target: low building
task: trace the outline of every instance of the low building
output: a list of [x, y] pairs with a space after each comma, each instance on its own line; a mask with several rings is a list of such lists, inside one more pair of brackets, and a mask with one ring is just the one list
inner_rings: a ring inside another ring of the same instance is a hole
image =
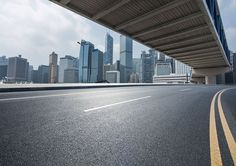
[[155, 67], [155, 75], [159, 75], [157, 76], [162, 75], [170, 75], [172, 73], [171, 64], [169, 63], [157, 63]]
[[120, 72], [118, 71], [106, 71], [106, 80], [110, 83], [120, 83]]
[[169, 84], [182, 84], [189, 83], [191, 78], [190, 79], [190, 75], [188, 74], [172, 74], [168, 75], [159, 75], [159, 76], [157, 75], [153, 76], [153, 83], [162, 83], [166, 84], [164, 83]]

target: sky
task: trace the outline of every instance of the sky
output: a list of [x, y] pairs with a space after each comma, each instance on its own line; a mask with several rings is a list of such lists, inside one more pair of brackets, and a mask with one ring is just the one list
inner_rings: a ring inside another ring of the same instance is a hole
[[[105, 49], [105, 35], [108, 31], [113, 36], [114, 40], [114, 61], [119, 59], [119, 42], [120, 34], [117, 33], [83, 17], [46, 0], [0, 0], [0, 56], [4, 55], [8, 57], [16, 56], [20, 54], [25, 58], [27, 58], [31, 65], [33, 65], [35, 69], [42, 64], [48, 65], [48, 57], [50, 53], [54, 51], [61, 57], [67, 55], [71, 55], [75, 57], [79, 57], [79, 52], [80, 46], [76, 43], [82, 39], [92, 42], [96, 47], [102, 51]], [[236, 0], [218, 0], [219, 5], [229, 47], [232, 51], [236, 51]], [[134, 41], [133, 52], [133, 57], [140, 57], [141, 51], [150, 49]]]

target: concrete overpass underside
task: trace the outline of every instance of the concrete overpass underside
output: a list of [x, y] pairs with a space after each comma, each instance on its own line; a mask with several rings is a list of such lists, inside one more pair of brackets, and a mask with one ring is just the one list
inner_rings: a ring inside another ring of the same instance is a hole
[[[218, 30], [210, 12], [209, 5], [205, 0], [50, 0], [55, 3], [113, 30], [122, 34], [126, 35], [147, 46], [153, 48], [190, 66], [198, 73], [198, 69], [219, 68], [226, 68], [230, 66], [227, 56], [227, 52], [228, 48], [225, 39], [223, 25], [218, 26]], [[216, 1], [213, 11], [220, 20], [220, 15], [217, 3]], [[210, 2], [216, 0], [207, 0]], [[224, 72], [225, 71], [220, 71], [217, 73]]]

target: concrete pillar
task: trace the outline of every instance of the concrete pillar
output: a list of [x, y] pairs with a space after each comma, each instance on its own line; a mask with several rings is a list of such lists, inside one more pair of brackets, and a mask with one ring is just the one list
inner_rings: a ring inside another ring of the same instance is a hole
[[210, 84], [215, 85], [216, 83], [216, 75], [207, 75], [209, 76], [205, 76], [205, 82], [208, 86]]

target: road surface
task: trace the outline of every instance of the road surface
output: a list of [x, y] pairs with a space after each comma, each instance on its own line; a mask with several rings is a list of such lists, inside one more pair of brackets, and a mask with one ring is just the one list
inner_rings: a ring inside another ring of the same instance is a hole
[[[236, 116], [236, 87], [222, 86], [151, 86], [147, 87], [128, 87], [68, 90], [46, 91], [22, 92], [0, 93], [0, 165], [40, 165], [44, 166], [49, 165], [172, 165], [186, 166], [193, 165], [213, 165], [219, 163], [226, 165], [231, 165], [235, 164], [235, 160]], [[220, 90], [228, 88], [235, 88], [222, 91]]]

